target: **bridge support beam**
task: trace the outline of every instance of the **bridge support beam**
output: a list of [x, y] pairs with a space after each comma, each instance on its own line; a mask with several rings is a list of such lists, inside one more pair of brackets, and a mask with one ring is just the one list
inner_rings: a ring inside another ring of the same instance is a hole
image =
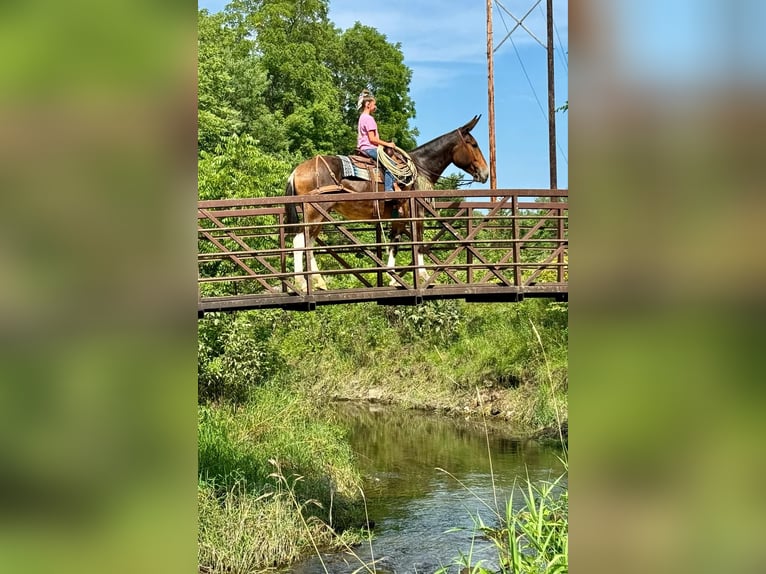
[[382, 299], [377, 301], [377, 305], [406, 305], [410, 306], [419, 305], [423, 303], [424, 299], [422, 295], [418, 294], [408, 296]]

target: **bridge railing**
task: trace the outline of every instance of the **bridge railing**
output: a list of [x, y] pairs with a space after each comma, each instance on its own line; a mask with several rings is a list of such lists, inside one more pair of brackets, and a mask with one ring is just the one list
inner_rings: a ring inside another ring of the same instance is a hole
[[[308, 202], [322, 210], [330, 202], [380, 199], [380, 194], [327, 194], [309, 197], [271, 197], [198, 202], [198, 228], [199, 310], [270, 307], [312, 308], [315, 304], [373, 300], [393, 302], [419, 302], [425, 298], [460, 297], [470, 300], [517, 300], [525, 296], [559, 296], [568, 292], [568, 190], [520, 190], [490, 190], [496, 202], [489, 202], [489, 190], [439, 190], [398, 192], [395, 196], [410, 202], [410, 213], [425, 215], [398, 219], [407, 223], [412, 236], [399, 241], [395, 270], [386, 267], [388, 248], [393, 244], [386, 233], [391, 219], [347, 220], [325, 210], [327, 217], [313, 251], [329, 290], [318, 292], [312, 284], [309, 264], [303, 262], [305, 289], [297, 283], [292, 264], [296, 254], [286, 220], [285, 205], [295, 204], [299, 212]], [[422, 237], [414, 233], [416, 221], [423, 221]], [[417, 255], [423, 255], [422, 275]], [[396, 287], [388, 286], [392, 277]]]

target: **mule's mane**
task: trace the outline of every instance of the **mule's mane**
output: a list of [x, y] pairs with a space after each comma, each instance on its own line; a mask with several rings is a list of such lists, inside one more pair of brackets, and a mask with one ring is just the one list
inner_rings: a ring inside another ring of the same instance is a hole
[[[447, 133], [437, 137], [417, 147], [409, 152], [418, 169], [428, 174], [429, 185], [436, 181], [451, 162], [451, 158], [444, 152], [451, 146], [453, 142], [456, 130]], [[420, 189], [425, 189], [422, 186], [422, 177], [418, 177], [418, 185]]]
[[442, 152], [445, 146], [457, 130], [452, 130], [452, 131], [437, 137], [413, 149], [409, 154], [415, 153], [429, 155], [433, 153], [437, 153]]

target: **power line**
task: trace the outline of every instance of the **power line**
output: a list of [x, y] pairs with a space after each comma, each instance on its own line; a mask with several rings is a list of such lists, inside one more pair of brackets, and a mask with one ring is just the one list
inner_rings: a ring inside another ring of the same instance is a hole
[[[554, 20], [553, 26], [559, 46], [559, 50], [557, 52], [560, 60], [566, 71], [568, 72], [568, 65], [566, 53], [558, 31], [558, 28]], [[542, 17], [544, 18], [546, 17], [541, 5], [538, 5], [538, 7]]]
[[554, 28], [559, 45], [560, 48], [559, 53], [562, 63], [566, 71], [568, 72], [568, 58], [567, 53], [564, 49], [563, 44], [561, 40], [559, 35], [558, 28], [554, 23]]
[[[512, 45], [525, 77], [534, 95], [535, 99], [542, 114], [543, 118], [547, 120], [547, 116], [545, 111], [540, 101], [533, 84], [532, 83], [527, 72], [516, 45], [512, 37], [509, 36]], [[508, 27], [502, 14], [502, 12], [499, 12], [504, 25], [507, 31]]]
[[[545, 121], [548, 122], [548, 116], [542, 105], [532, 82], [527, 72], [517, 47], [511, 36], [512, 32], [509, 29], [501, 10], [497, 9], [505, 28], [508, 33], [503, 41], [510, 39], [521, 68], [527, 81]], [[566, 164], [568, 165], [568, 159], [559, 141], [556, 141], [556, 147], [561, 154]], [[518, 25], [513, 28], [515, 30]], [[495, 50], [501, 46], [497, 46]], [[542, 7], [539, 8], [542, 12]], [[522, 21], [527, 16], [525, 15]], [[499, 5], [499, 2], [495, 3]], [[521, 25], [520, 21], [519, 25]]]

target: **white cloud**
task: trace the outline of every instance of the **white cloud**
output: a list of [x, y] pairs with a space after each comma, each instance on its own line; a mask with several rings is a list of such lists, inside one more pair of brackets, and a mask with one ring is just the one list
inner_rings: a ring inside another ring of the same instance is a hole
[[[357, 21], [374, 28], [386, 35], [389, 41], [401, 43], [405, 59], [410, 62], [477, 62], [486, 60], [486, 3], [482, 0], [467, 2], [463, 0], [389, 0], [384, 4], [359, 4], [358, 0], [330, 0], [330, 17], [336, 25], [343, 29], [350, 27]], [[522, 23], [545, 43], [546, 27], [543, 2], [530, 13]], [[516, 22], [496, 4], [493, 20], [493, 34], [496, 46]], [[568, 2], [557, 0], [554, 4], [554, 13], [558, 35], [566, 43], [568, 35]], [[517, 18], [521, 18], [534, 4], [535, 0], [501, 0], [503, 5]], [[518, 46], [536, 42], [526, 31], [519, 28], [511, 35]]]
[[[413, 70], [413, 92], [446, 85], [460, 74], [460, 68], [450, 69], [443, 64], [485, 65], [486, 61], [486, 2], [482, 0], [389, 0], [383, 4], [360, 4], [358, 0], [330, 0], [330, 18], [340, 29], [347, 29], [358, 21], [379, 31], [392, 43], [400, 42], [406, 65]], [[496, 5], [493, 19], [494, 45], [498, 45], [507, 32], [516, 22]], [[523, 22], [541, 41], [546, 42], [546, 25], [543, 2]], [[554, 9], [558, 38], [566, 45], [568, 34], [567, 16], [568, 12], [567, 1], [555, 0]], [[520, 19], [534, 4], [535, 0], [499, 0], [513, 15]], [[518, 47], [537, 43], [525, 30], [517, 29], [511, 36]], [[512, 50], [511, 43], [507, 42], [499, 50]], [[501, 11], [505, 21], [498, 15]]]
[[484, 12], [463, 2], [446, 1], [442, 2], [433, 1], [391, 0], [384, 4], [365, 4], [360, 7], [359, 3], [346, 0], [332, 0], [330, 16], [334, 23], [345, 30], [357, 21], [374, 28], [385, 35], [390, 43], [400, 42], [407, 63], [422, 62], [466, 62], [479, 61], [484, 58], [486, 49]]
[[417, 72], [413, 76], [410, 87], [412, 95], [416, 98], [420, 94], [435, 89], [445, 88], [451, 86], [456, 79], [460, 76], [460, 70], [447, 68], [443, 66], [424, 64], [417, 65]]

